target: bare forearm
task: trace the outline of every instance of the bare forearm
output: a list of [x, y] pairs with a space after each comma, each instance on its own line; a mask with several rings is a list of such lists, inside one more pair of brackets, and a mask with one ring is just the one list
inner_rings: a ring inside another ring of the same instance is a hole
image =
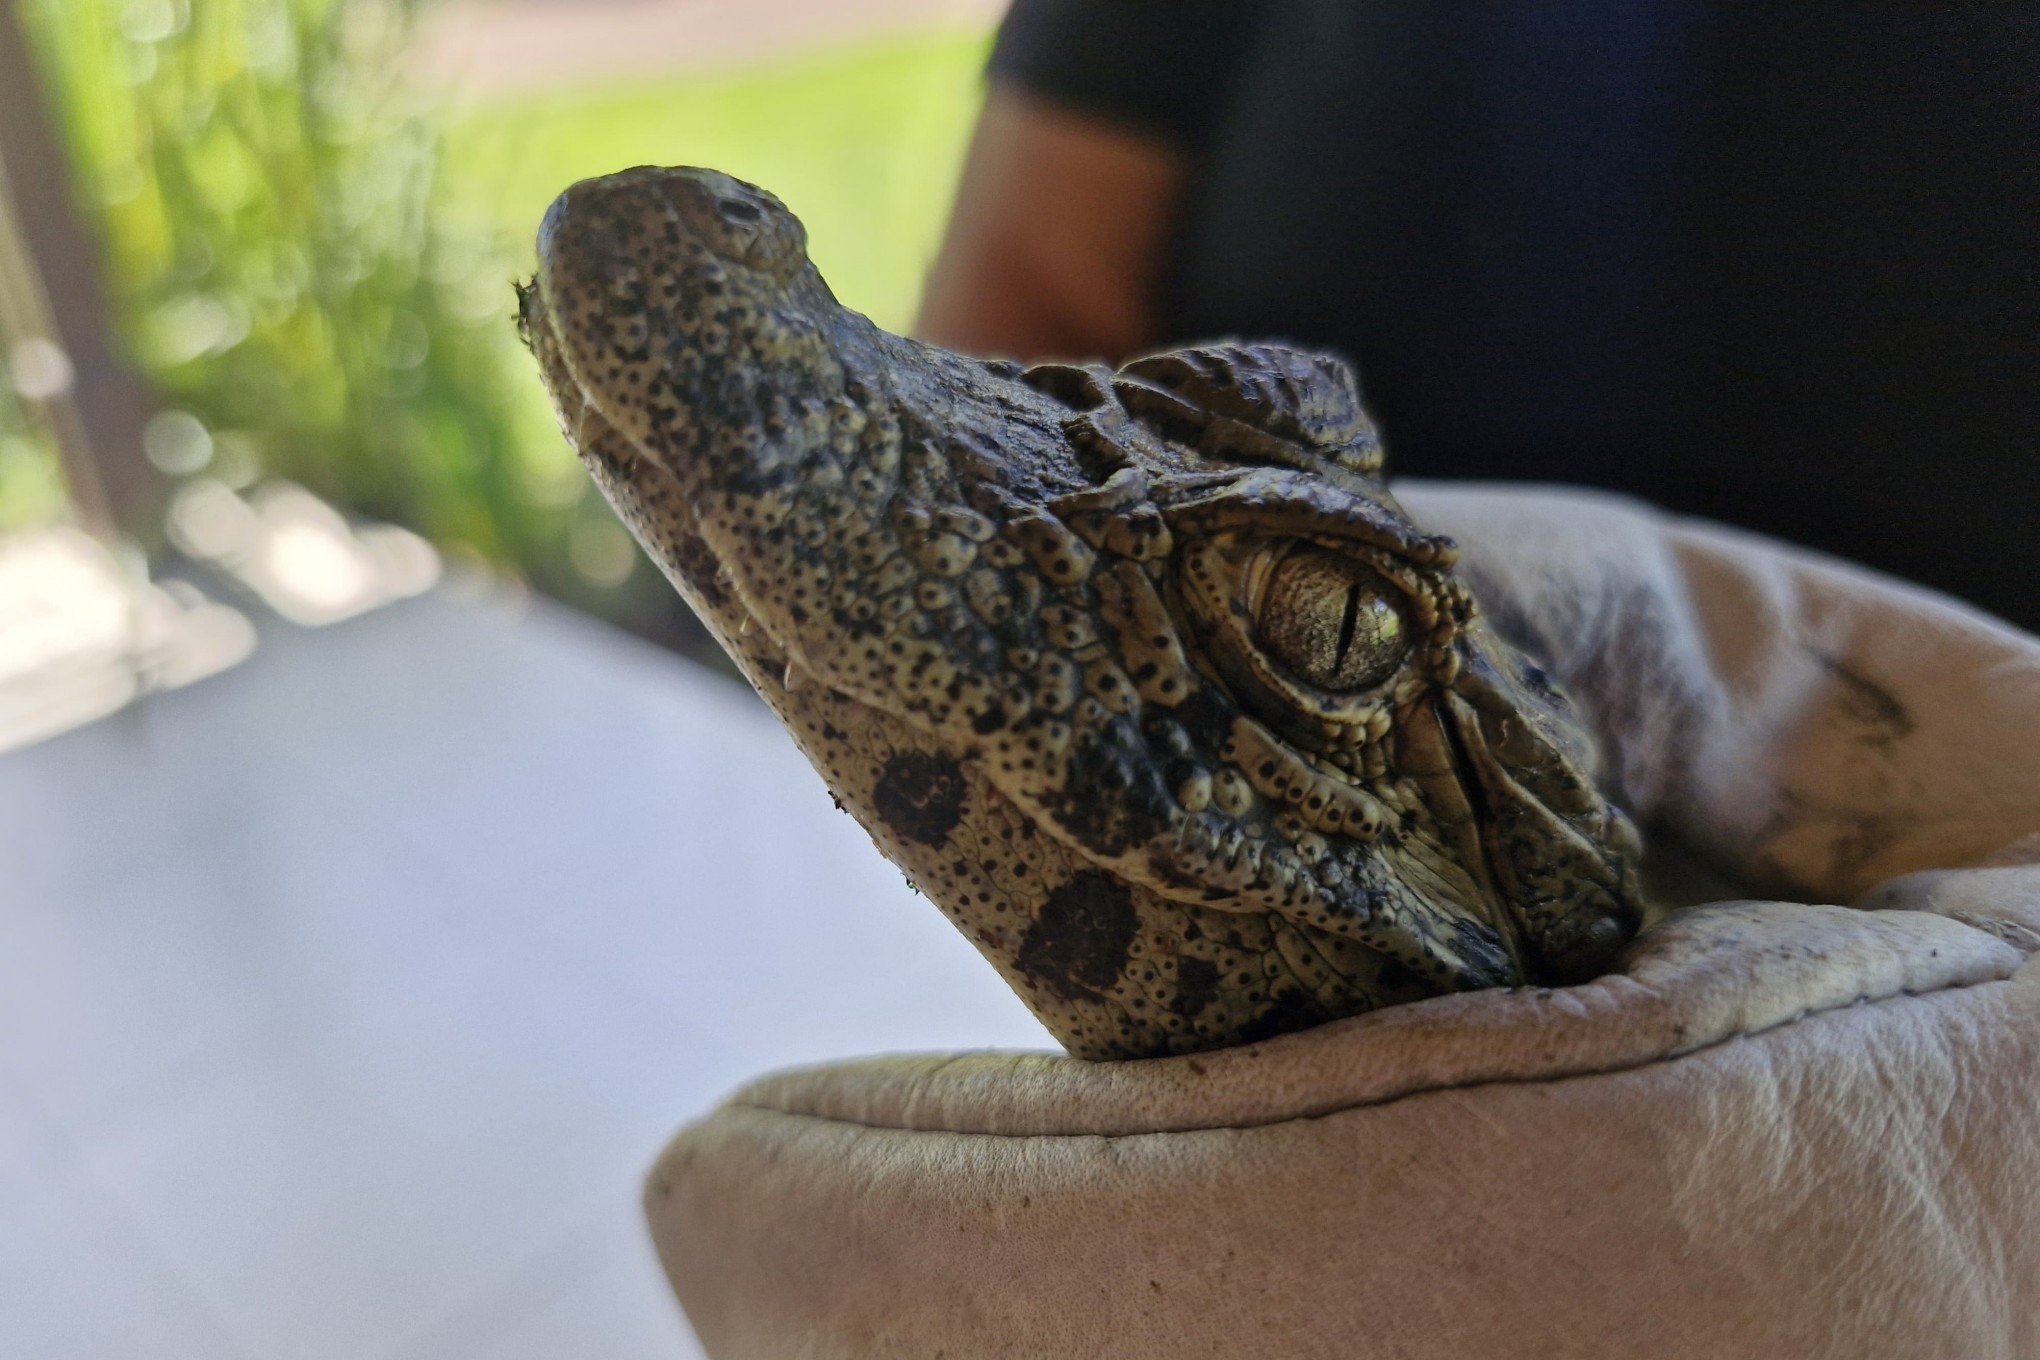
[[1014, 89], [995, 85], [977, 127], [944, 244], [930, 276], [915, 330], [922, 338], [954, 348], [1022, 357], [1120, 357], [1157, 341], [1153, 295], [1183, 178], [1182, 157], [1157, 140], [1065, 112]]

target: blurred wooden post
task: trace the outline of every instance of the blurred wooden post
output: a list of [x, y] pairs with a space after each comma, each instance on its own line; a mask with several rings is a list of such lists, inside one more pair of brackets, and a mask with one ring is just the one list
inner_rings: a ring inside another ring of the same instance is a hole
[[68, 361], [72, 376], [67, 390], [30, 403], [54, 430], [75, 509], [85, 525], [103, 534], [116, 527], [149, 543], [157, 537], [168, 482], [146, 459], [143, 436], [156, 403], [147, 385], [120, 357], [110, 331], [111, 314], [99, 278], [100, 251], [78, 218], [66, 155], [55, 130], [14, 0], [0, 0], [0, 319], [5, 343], [51, 341]]

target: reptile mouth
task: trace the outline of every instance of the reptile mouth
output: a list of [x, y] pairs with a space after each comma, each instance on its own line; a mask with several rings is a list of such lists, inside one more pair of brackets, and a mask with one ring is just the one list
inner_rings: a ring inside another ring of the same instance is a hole
[[1496, 825], [1497, 806], [1488, 786], [1483, 761], [1472, 748], [1481, 738], [1467, 729], [1477, 722], [1448, 693], [1432, 701], [1432, 720], [1436, 722], [1452, 769], [1454, 782], [1467, 804], [1471, 817], [1460, 832], [1459, 862], [1479, 868], [1478, 885], [1488, 908], [1486, 924], [1497, 930], [1519, 975], [1529, 980], [1533, 972], [1526, 957], [1529, 926], [1519, 906], [1505, 889], [1502, 868], [1495, 856], [1489, 829]]
[[566, 358], [564, 341], [546, 303], [539, 275], [515, 284], [518, 307], [516, 319], [517, 333], [538, 364], [563, 429], [578, 452], [581, 448], [579, 425], [594, 404]]
[[1593, 846], [1593, 842], [1514, 778], [1491, 747], [1470, 704], [1448, 692], [1434, 701], [1434, 715], [1458, 785], [1473, 818], [1463, 832], [1462, 863], [1480, 865], [1481, 885], [1493, 914], [1490, 923], [1500, 930], [1525, 980], [1539, 985], [1572, 985], [1605, 973], [1636, 924], [1604, 907], [1627, 900], [1620, 869], [1595, 845], [1591, 857], [1592, 872], [1580, 872], [1580, 880], [1597, 891], [1547, 917], [1537, 917], [1535, 896], [1502, 851], [1506, 826], [1542, 812], [1547, 834], [1559, 828], [1576, 844]]
[[[722, 568], [720, 559], [673, 500], [667, 466], [616, 424], [579, 379], [567, 355], [564, 337], [544, 297], [540, 279], [518, 284], [518, 332], [538, 362], [564, 434], [584, 465], [652, 556], [734, 657], [741, 655], [765, 671], [784, 674], [790, 653], [758, 623], [756, 614]], [[667, 503], [668, 531], [647, 535], [643, 501], [659, 498]]]
[[640, 464], [656, 462], [638, 442], [624, 434], [573, 368], [566, 335], [546, 301], [542, 274], [516, 284], [518, 334], [538, 363], [563, 433], [584, 462], [620, 481], [630, 481]]

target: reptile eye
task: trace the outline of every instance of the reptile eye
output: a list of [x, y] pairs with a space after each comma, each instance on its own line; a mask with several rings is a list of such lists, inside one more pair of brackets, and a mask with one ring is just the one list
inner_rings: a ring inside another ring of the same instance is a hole
[[1261, 648], [1298, 679], [1327, 692], [1348, 692], [1374, 687], [1394, 673], [1410, 650], [1410, 636], [1397, 588], [1369, 567], [1343, 555], [1310, 545], [1297, 545], [1275, 561], [1264, 578], [1254, 607], [1254, 631]]

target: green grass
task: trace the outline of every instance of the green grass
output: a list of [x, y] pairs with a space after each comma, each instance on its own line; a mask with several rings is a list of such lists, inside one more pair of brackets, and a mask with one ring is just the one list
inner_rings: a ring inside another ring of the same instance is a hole
[[705, 164], [759, 184], [779, 195], [808, 225], [812, 255], [841, 299], [891, 329], [907, 325], [938, 239], [977, 102], [987, 37], [980, 33], [942, 33], [811, 55], [733, 74], [677, 77], [613, 89], [546, 94], [471, 109], [448, 130], [442, 175], [451, 202], [514, 241], [512, 260], [529, 268], [530, 242], [550, 198], [574, 180], [640, 164]]

